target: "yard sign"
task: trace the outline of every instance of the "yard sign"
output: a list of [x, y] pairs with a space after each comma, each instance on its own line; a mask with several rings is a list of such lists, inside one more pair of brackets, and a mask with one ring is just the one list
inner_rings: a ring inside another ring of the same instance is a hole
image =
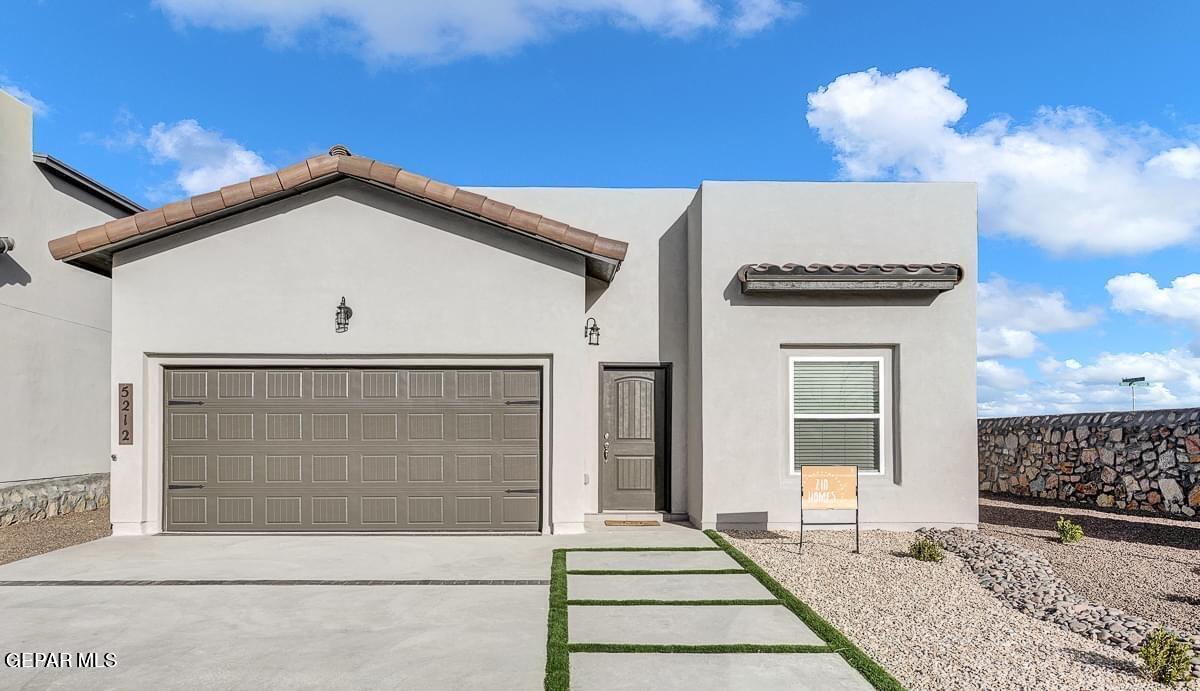
[[[800, 543], [803, 548], [804, 510], [853, 510], [855, 514], [855, 553], [859, 553], [858, 486], [858, 466], [831, 466], [803, 465], [801, 469], [801, 532]], [[815, 523], [811, 525], [852, 525], [846, 521], [832, 523]]]

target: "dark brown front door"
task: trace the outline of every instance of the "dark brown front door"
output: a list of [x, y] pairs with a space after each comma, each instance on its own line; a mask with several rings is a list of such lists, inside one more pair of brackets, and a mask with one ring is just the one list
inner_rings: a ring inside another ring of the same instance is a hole
[[601, 422], [600, 507], [602, 511], [627, 510], [665, 510], [667, 502], [666, 438], [667, 434], [666, 396], [667, 392], [665, 368], [605, 369], [602, 377], [602, 418]]

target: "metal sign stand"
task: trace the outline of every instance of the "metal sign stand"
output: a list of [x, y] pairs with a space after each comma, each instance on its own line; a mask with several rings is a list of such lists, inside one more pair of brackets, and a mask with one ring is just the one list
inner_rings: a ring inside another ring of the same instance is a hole
[[[854, 523], [844, 522], [812, 523], [811, 525], [826, 525], [835, 526], [854, 525], [855, 531], [855, 544], [854, 553], [859, 555], [859, 497], [858, 493], [859, 489], [858, 472], [855, 473], [854, 494], [855, 503], [854, 514]], [[804, 537], [804, 502], [803, 471], [801, 477], [800, 527], [800, 538], [799, 551], [802, 552]]]

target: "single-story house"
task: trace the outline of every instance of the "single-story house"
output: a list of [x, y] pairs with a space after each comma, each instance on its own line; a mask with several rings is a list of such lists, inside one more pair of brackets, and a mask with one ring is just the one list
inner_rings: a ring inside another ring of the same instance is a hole
[[112, 281], [111, 424], [112, 518], [116, 534], [198, 531], [576, 531], [605, 516], [665, 515], [709, 527], [796, 527], [800, 520], [798, 467], [805, 464], [854, 464], [861, 470], [861, 521], [865, 527], [976, 524], [975, 373], [976, 193], [973, 184], [706, 182], [694, 189], [458, 188], [337, 147], [266, 175], [154, 209], [81, 228], [49, 241], [52, 258]]

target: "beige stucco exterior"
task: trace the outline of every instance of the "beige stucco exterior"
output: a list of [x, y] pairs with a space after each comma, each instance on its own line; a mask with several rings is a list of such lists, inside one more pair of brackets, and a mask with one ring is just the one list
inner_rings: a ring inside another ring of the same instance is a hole
[[109, 278], [54, 261], [46, 251], [46, 242], [69, 231], [125, 215], [120, 209], [43, 171], [32, 159], [33, 115], [29, 107], [0, 90], [0, 235], [14, 238], [15, 249], [0, 257], [0, 483], [105, 471], [109, 470], [110, 333], [111, 307]]
[[[161, 368], [175, 364], [518, 364], [542, 367], [546, 378], [543, 435], [544, 528], [558, 532], [578, 531], [598, 506], [599, 373], [603, 363], [668, 363], [672, 366], [671, 509], [704, 527], [758, 521], [783, 528], [798, 522], [798, 486], [788, 474], [786, 356], [795, 349], [848, 347], [888, 352], [895, 361], [893, 452], [887, 473], [863, 479], [864, 526], [974, 525], [974, 392], [975, 190], [966, 184], [706, 183], [699, 189], [476, 189], [489, 197], [630, 243], [629, 254], [611, 285], [586, 276], [582, 256], [360, 182], [344, 180], [116, 253], [113, 264], [112, 383], [133, 382], [138, 410], [134, 445], [118, 446], [113, 425], [113, 519], [117, 533], [154, 533], [162, 527]], [[949, 293], [930, 298], [751, 299], [741, 295], [735, 275], [740, 264], [758, 262], [956, 262], [965, 268], [966, 280]], [[349, 332], [335, 334], [331, 316], [342, 295], [355, 311]], [[603, 331], [599, 347], [587, 346], [582, 327], [593, 316]]]

